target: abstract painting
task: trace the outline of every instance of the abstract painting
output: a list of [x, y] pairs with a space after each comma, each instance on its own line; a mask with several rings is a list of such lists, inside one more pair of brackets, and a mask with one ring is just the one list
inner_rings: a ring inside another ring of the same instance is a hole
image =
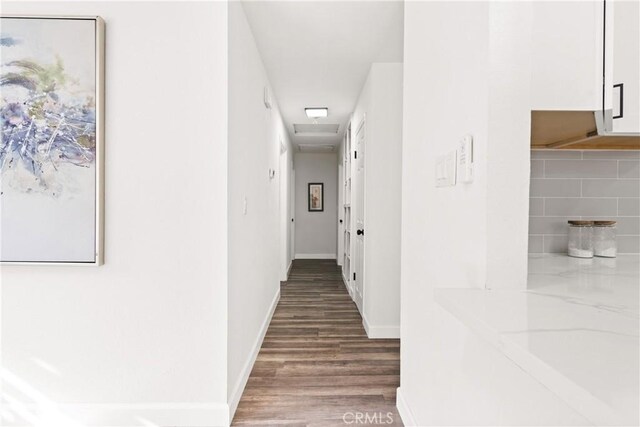
[[52, 17], [0, 17], [0, 120], [2, 127], [0, 143], [0, 262], [7, 263], [78, 263], [100, 264], [102, 260], [102, 148], [103, 23], [100, 18]]
[[323, 212], [323, 196], [324, 198], [323, 189], [323, 183], [308, 183], [308, 211], [313, 212]]

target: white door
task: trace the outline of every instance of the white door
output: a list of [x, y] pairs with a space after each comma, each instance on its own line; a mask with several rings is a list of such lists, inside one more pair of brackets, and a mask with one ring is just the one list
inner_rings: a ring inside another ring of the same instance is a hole
[[290, 251], [290, 260], [293, 261], [295, 257], [295, 194], [296, 190], [295, 185], [295, 169], [292, 169], [290, 179], [290, 196], [291, 200], [290, 205], [290, 216], [289, 221], [290, 227], [290, 243], [289, 247]]
[[280, 281], [286, 281], [287, 277], [289, 261], [289, 247], [290, 241], [288, 237], [289, 231], [289, 214], [288, 204], [289, 202], [288, 183], [287, 151], [280, 140], [280, 148], [279, 170], [278, 174], [279, 182], [279, 207], [280, 237]]
[[344, 198], [343, 194], [344, 190], [344, 185], [342, 185], [344, 179], [343, 176], [343, 165], [338, 163], [338, 192], [337, 215], [338, 220], [337, 235], [337, 262], [338, 266], [342, 266], [344, 258], [343, 254], [344, 252], [344, 223], [343, 219], [344, 213], [344, 209], [343, 204]]
[[354, 211], [355, 217], [355, 226], [354, 253], [355, 257], [354, 264], [354, 273], [352, 277], [355, 303], [362, 314], [363, 306], [364, 280], [364, 243], [365, 233], [364, 210], [364, 196], [365, 184], [364, 180], [365, 156], [365, 122], [363, 120], [358, 129], [356, 136], [356, 140], [354, 156], [355, 170], [355, 192], [353, 201], [355, 202]]

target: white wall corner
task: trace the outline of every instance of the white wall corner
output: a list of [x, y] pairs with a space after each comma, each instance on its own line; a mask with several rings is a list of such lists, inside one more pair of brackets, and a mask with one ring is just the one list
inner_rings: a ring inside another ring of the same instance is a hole
[[365, 314], [362, 314], [363, 326], [367, 335], [368, 339], [400, 339], [400, 325], [373, 325], [369, 323], [367, 319]]
[[268, 328], [280, 298], [280, 286], [278, 289], [272, 301], [253, 346], [251, 352], [242, 369], [240, 377], [238, 379], [228, 400], [228, 410], [229, 424], [233, 419], [234, 415], [255, 362], [261, 347]]
[[418, 425], [414, 418], [412, 413], [406, 401], [403, 396], [401, 387], [398, 386], [396, 396], [396, 406], [399, 414], [401, 418], [403, 424], [408, 427], [412, 426], [416, 426]]
[[290, 275], [293, 264], [293, 260], [290, 260], [289, 265], [287, 269], [287, 273], [286, 274], [287, 276], [285, 280], [289, 280], [288, 279]]
[[492, 289], [526, 289], [529, 215], [526, 208], [528, 204], [530, 180], [531, 96], [532, 42], [532, 3], [490, 3], [489, 62], [491, 78], [489, 82], [489, 103], [488, 118], [489, 142], [487, 146], [486, 170], [487, 176], [487, 212], [486, 287]]

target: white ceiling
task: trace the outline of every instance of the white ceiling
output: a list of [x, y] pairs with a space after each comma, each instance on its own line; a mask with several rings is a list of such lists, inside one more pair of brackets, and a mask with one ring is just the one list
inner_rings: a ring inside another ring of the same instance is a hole
[[[341, 140], [350, 114], [354, 108], [372, 62], [403, 62], [403, 1], [244, 1], [243, 6], [255, 38], [286, 125], [294, 145], [302, 144], [337, 145]], [[338, 134], [330, 136], [295, 136], [293, 129], [293, 123], [314, 123], [305, 116], [304, 107], [329, 107], [329, 117], [318, 119], [318, 123], [335, 123], [340, 125]]]

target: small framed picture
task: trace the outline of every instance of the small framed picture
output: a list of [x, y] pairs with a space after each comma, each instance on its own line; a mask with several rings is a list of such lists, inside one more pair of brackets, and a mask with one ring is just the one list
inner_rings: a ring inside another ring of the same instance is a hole
[[323, 183], [308, 183], [308, 212], [322, 212], [324, 209], [324, 196]]

